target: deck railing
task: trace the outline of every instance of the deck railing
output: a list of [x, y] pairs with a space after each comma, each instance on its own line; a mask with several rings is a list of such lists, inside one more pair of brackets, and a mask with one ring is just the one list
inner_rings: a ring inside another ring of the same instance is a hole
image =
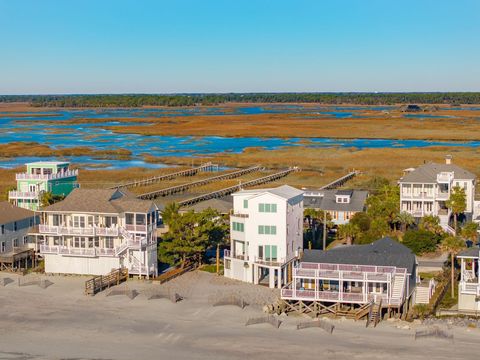
[[78, 170], [67, 170], [67, 171], [55, 173], [53, 174], [38, 174], [20, 173], [16, 174], [16, 180], [53, 180], [65, 178], [78, 176]]
[[119, 228], [117, 227], [105, 228], [96, 226], [83, 228], [79, 227], [55, 226], [40, 224], [39, 227], [39, 232], [41, 233], [61, 235], [68, 235], [91, 236], [106, 236], [119, 237]]
[[9, 199], [36, 199], [39, 197], [40, 193], [41, 192], [31, 191], [9, 191], [8, 195], [9, 197]]
[[465, 281], [461, 281], [460, 284], [460, 291], [463, 293], [468, 294], [472, 294], [477, 295], [480, 291], [480, 284], [476, 283], [470, 283]]

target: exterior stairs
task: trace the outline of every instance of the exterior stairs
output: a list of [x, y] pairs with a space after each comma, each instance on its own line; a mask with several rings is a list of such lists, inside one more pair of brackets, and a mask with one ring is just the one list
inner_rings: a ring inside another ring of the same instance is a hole
[[396, 275], [394, 276], [394, 280], [391, 298], [395, 300], [400, 302], [399, 306], [403, 300], [404, 295], [405, 279], [406, 275], [400, 274], [402, 275]]
[[376, 303], [372, 303], [370, 307], [366, 325], [366, 327], [372, 326], [375, 327], [380, 322], [382, 315], [382, 302], [380, 299], [380, 302]]
[[429, 292], [429, 288], [427, 287], [417, 287], [416, 290], [415, 303], [418, 304], [429, 304], [430, 300]]

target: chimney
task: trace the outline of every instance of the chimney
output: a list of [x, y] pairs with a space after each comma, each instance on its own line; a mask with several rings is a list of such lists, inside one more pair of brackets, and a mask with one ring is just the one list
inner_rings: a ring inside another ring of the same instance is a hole
[[451, 165], [452, 161], [452, 155], [446, 155], [445, 160], [445, 161], [447, 165]]

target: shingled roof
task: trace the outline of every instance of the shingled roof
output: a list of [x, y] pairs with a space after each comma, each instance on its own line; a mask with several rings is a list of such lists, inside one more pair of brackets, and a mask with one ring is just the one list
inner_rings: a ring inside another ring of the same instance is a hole
[[129, 192], [123, 189], [88, 189], [76, 188], [62, 201], [56, 203], [45, 208], [44, 211], [51, 212], [77, 212], [100, 213], [110, 213], [115, 214], [125, 212], [136, 212], [147, 213], [154, 205], [152, 201], [142, 200], [138, 199]]
[[416, 168], [416, 169], [408, 173], [400, 179], [400, 182], [431, 183], [437, 183], [437, 174], [444, 172], [454, 172], [454, 179], [469, 180], [473, 180], [476, 178], [474, 174], [454, 164], [441, 164], [430, 162]]
[[[368, 191], [358, 190], [319, 190], [320, 196], [315, 195], [315, 196], [304, 195], [304, 208], [313, 208], [330, 211], [342, 211], [357, 212], [364, 211], [366, 199], [368, 195]], [[336, 203], [336, 195], [350, 196], [350, 203]]]
[[4, 201], [5, 202], [0, 202], [0, 224], [5, 224], [13, 222], [22, 220], [27, 218], [34, 217], [34, 212], [23, 208], [17, 207], [13, 205], [8, 202]]
[[338, 247], [328, 251], [316, 250], [311, 250], [305, 249], [301, 261], [304, 262], [342, 264], [381, 266], [392, 266], [402, 268], [406, 268], [408, 273], [412, 274], [415, 268], [416, 262], [416, 258], [410, 249], [389, 237], [385, 237], [370, 244], [362, 245], [355, 245]]

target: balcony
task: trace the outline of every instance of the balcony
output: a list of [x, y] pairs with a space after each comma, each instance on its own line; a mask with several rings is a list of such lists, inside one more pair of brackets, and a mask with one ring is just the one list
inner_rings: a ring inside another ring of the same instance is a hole
[[447, 192], [440, 191], [436, 192], [436, 199], [439, 200], [448, 200], [450, 196], [450, 193], [448, 192]]
[[237, 259], [245, 261], [248, 261], [249, 259], [248, 254], [234, 254], [229, 250], [225, 249], [224, 252], [224, 257], [229, 258]]
[[20, 173], [16, 174], [16, 180], [56, 180], [65, 178], [74, 177], [78, 176], [78, 170], [68, 170], [68, 171], [56, 173], [54, 174], [36, 174]]
[[230, 215], [230, 217], [241, 218], [249, 218], [249, 215], [248, 214], [234, 213]]
[[131, 232], [147, 232], [147, 227], [146, 225], [142, 225], [126, 224], [125, 226], [126, 230], [130, 231]]
[[115, 256], [115, 249], [111, 248], [78, 248], [55, 245], [53, 246], [44, 245], [40, 245], [40, 254], [52, 254], [66, 256], [96, 257], [99, 256]]
[[39, 227], [39, 233], [58, 235], [66, 235], [89, 236], [106, 236], [119, 237], [119, 227], [108, 228], [98, 227], [97, 226], [86, 228], [67, 227], [63, 226], [56, 226], [44, 225], [40, 224]]
[[40, 194], [39, 192], [33, 192], [27, 191], [29, 192], [19, 191], [9, 191], [8, 195], [9, 199], [38, 199]]

